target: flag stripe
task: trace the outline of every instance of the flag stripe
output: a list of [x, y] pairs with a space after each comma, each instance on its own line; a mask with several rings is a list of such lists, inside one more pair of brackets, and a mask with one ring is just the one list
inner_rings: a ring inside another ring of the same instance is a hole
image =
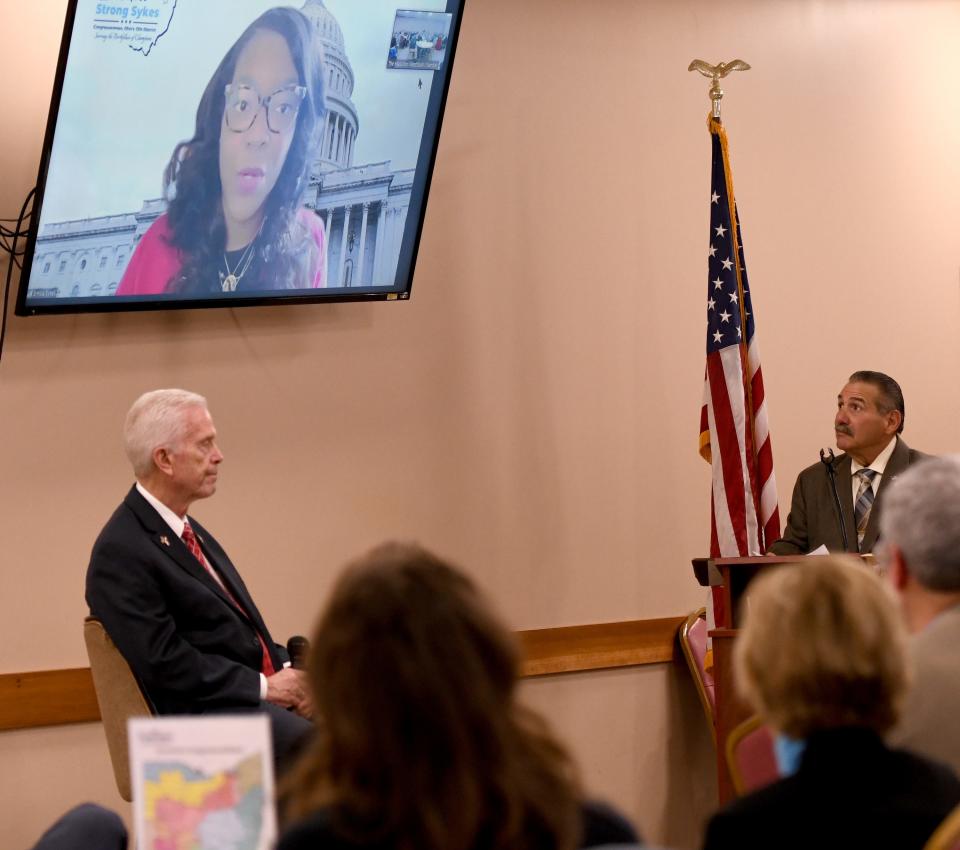
[[[712, 465], [714, 485], [712, 493], [711, 518], [711, 556], [736, 556], [741, 554], [740, 542], [737, 538], [735, 518], [731, 514], [726, 492], [725, 480], [721, 469], [718, 474], [717, 466], [721, 463], [721, 453], [716, 451]], [[714, 415], [717, 409], [716, 405], [710, 403], [707, 407], [711, 433], [717, 433], [717, 426]], [[709, 394], [709, 379], [706, 390]]]

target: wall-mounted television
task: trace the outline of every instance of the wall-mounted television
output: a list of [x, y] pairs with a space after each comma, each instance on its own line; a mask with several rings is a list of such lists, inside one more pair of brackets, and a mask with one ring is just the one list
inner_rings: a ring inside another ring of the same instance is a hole
[[291, 4], [260, 0], [69, 0], [16, 308], [19, 315], [360, 300], [402, 300], [409, 297], [464, 1], [460, 0], [300, 0]]

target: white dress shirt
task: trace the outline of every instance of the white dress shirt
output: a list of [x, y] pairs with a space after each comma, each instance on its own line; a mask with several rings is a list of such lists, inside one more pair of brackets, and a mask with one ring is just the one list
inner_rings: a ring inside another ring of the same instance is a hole
[[876, 458], [866, 468], [851, 456], [852, 496], [855, 504], [857, 495], [860, 485], [860, 479], [855, 475], [859, 470], [867, 468], [876, 472], [870, 484], [874, 494], [876, 495], [887, 464], [897, 444], [898, 437], [894, 436]]

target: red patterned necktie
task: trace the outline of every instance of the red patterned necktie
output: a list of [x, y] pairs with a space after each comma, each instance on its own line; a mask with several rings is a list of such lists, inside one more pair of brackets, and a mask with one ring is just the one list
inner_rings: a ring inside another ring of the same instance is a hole
[[[204, 555], [194, 532], [188, 521], [186, 520], [181, 538], [191, 553], [223, 590], [236, 608], [247, 616], [245, 611], [207, 560]], [[262, 651], [262, 672], [267, 676], [273, 675], [275, 671], [264, 638], [255, 627], [255, 629]]]

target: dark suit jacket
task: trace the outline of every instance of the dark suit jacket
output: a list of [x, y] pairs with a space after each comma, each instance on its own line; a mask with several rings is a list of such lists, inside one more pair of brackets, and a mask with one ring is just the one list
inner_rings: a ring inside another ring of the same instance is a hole
[[842, 728], [816, 733], [809, 739], [797, 773], [731, 803], [710, 819], [703, 850], [812, 850], [850, 850], [854, 848], [888, 848], [898, 850], [921, 850], [929, 836], [960, 800], [960, 780], [946, 766], [903, 751], [887, 749], [877, 734], [864, 728]]
[[[791, 509], [783, 536], [769, 547], [769, 552], [779, 555], [805, 554], [825, 544], [829, 551], [844, 552], [843, 540], [835, 503], [826, 468], [823, 463], [818, 462], [803, 470], [798, 477], [793, 493]], [[888, 484], [911, 464], [927, 458], [926, 454], [910, 449], [902, 439], [897, 438], [897, 443], [881, 478], [860, 551], [871, 552], [877, 540], [884, 491]], [[851, 456], [844, 454], [835, 459], [836, 483], [843, 513], [848, 543], [847, 551], [858, 552], [852, 491]]]
[[189, 518], [205, 555], [246, 613], [241, 613], [150, 504], [133, 487], [111, 517], [94, 545], [86, 581], [86, 598], [92, 615], [98, 617], [161, 714], [202, 712], [228, 706], [258, 706], [262, 653], [256, 631], [263, 635], [277, 670], [288, 660], [286, 651], [274, 643], [240, 576], [217, 541], [195, 519]]

